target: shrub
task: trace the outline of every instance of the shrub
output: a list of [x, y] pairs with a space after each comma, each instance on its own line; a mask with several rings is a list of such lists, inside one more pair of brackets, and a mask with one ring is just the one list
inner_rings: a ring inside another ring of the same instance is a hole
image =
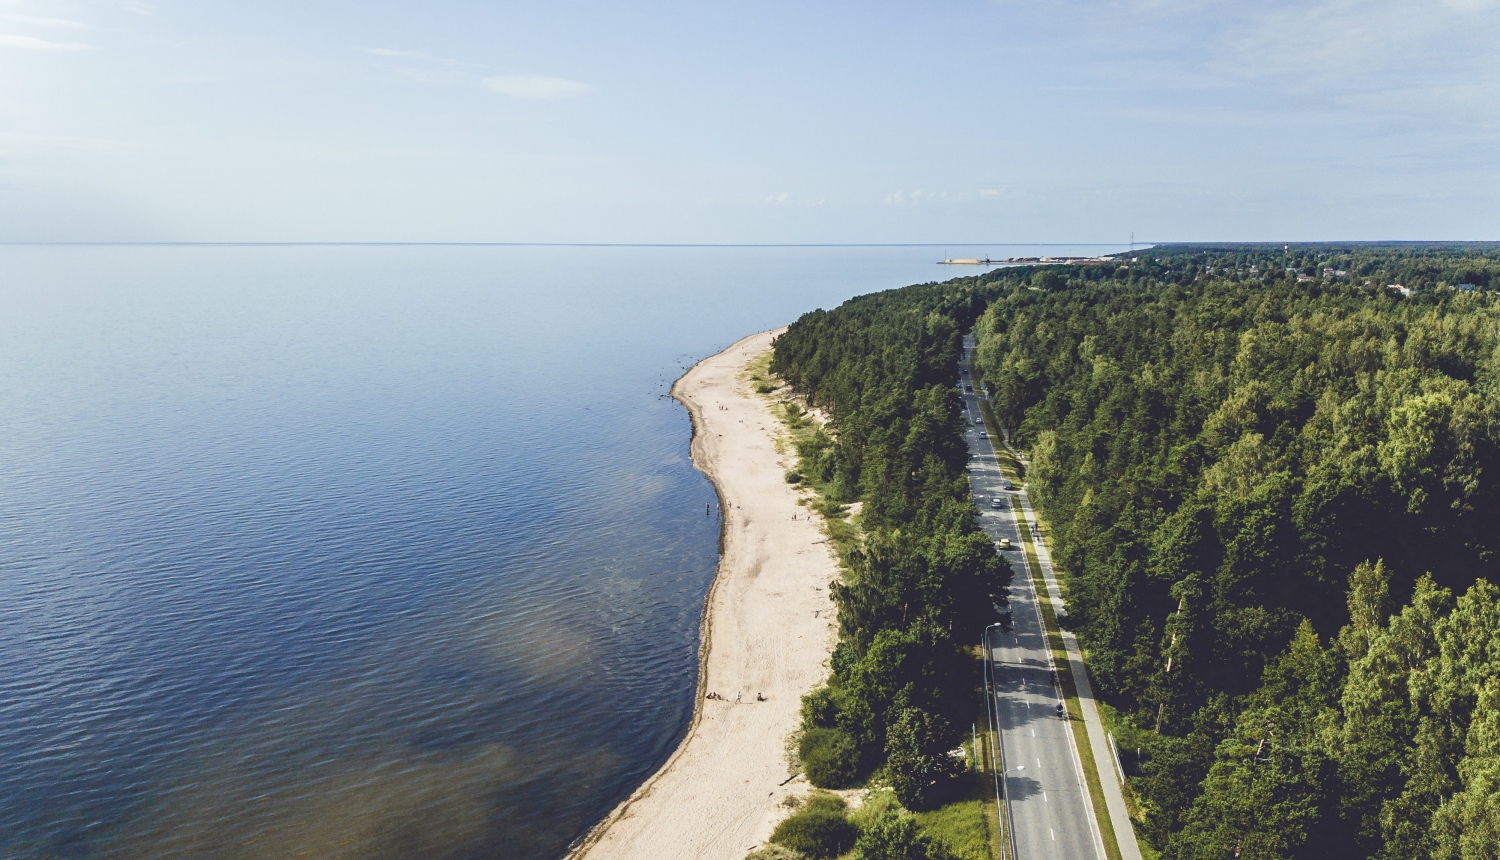
[[751, 852], [746, 856], [745, 860], [803, 860], [800, 854], [786, 847], [774, 844], [770, 844], [757, 849]]
[[921, 709], [912, 707], [903, 709], [888, 730], [887, 752], [887, 769], [892, 787], [899, 801], [910, 810], [929, 809], [941, 804], [956, 786], [954, 778], [960, 766], [947, 753], [951, 732], [947, 723], [941, 716], [932, 715]]
[[953, 860], [953, 856], [942, 843], [933, 840], [919, 833], [914, 819], [909, 815], [902, 815], [888, 811], [876, 819], [862, 831], [855, 845], [856, 857], [860, 860]]
[[824, 686], [816, 689], [803, 696], [801, 706], [801, 725], [804, 730], [835, 727], [839, 708], [838, 696], [831, 688]]
[[814, 860], [822, 860], [835, 857], [849, 850], [854, 844], [859, 834], [841, 806], [832, 807], [825, 802], [815, 804], [810, 802], [806, 807], [779, 824], [771, 836], [771, 842], [781, 845]]
[[847, 803], [843, 798], [835, 794], [820, 792], [815, 792], [806, 799], [804, 805], [804, 809], [817, 809], [842, 813], [847, 813]]
[[790, 484], [798, 484], [803, 480], [803, 476], [799, 473], [795, 471], [788, 471], [785, 475], [786, 482]]
[[859, 754], [853, 739], [845, 732], [836, 728], [814, 728], [804, 732], [799, 740], [798, 751], [804, 772], [812, 785], [822, 788], [842, 788], [853, 784], [858, 775]]
[[824, 498], [813, 502], [812, 507], [819, 513], [828, 519], [838, 519], [843, 517], [847, 512], [846, 506], [830, 499]]

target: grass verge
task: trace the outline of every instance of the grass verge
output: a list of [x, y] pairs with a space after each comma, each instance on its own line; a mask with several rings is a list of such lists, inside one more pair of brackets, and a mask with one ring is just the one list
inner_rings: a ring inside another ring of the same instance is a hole
[[980, 784], [980, 774], [976, 773], [973, 788], [968, 795], [932, 811], [916, 813], [917, 824], [924, 833], [944, 843], [955, 855], [963, 860], [992, 860], [989, 834], [985, 818], [984, 793]]
[[[974, 786], [967, 795], [930, 811], [912, 813], [920, 833], [942, 843], [958, 860], [993, 860], [984, 819], [983, 793], [979, 785], [979, 774], [975, 774]], [[887, 811], [902, 809], [893, 792], [884, 788], [876, 788], [867, 792], [862, 806], [850, 814], [850, 820], [863, 829]], [[855, 854], [851, 852], [839, 857], [852, 858]]]
[[997, 758], [993, 749], [994, 739], [993, 731], [986, 713], [987, 732], [978, 735], [979, 750], [978, 773], [981, 784], [982, 812], [988, 840], [989, 856], [992, 860], [1009, 860], [1007, 844], [1001, 822], [1001, 812], [996, 795], [995, 783], [996, 777], [993, 763]]

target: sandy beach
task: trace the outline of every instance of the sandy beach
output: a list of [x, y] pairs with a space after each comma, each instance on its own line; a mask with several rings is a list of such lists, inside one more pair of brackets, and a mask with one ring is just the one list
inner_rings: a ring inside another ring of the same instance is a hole
[[671, 393], [689, 408], [695, 431], [691, 450], [694, 463], [715, 483], [725, 508], [724, 551], [705, 611], [698, 702], [693, 724], [673, 756], [574, 850], [569, 858], [596, 860], [738, 860], [764, 840], [787, 810], [779, 805], [787, 795], [808, 790], [802, 777], [789, 781], [787, 738], [798, 725], [800, 697], [826, 678], [828, 657], [837, 638], [828, 586], [838, 571], [817, 519], [797, 503], [798, 493], [784, 481], [793, 453], [777, 454], [775, 438], [781, 427], [766, 403], [740, 378], [748, 363], [769, 349], [776, 331], [746, 337], [717, 355], [699, 362], [675, 383]]

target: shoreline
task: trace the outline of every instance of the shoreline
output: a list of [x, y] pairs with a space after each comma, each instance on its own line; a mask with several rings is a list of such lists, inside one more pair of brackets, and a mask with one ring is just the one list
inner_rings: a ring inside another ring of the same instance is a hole
[[823, 681], [836, 636], [828, 585], [839, 573], [818, 518], [797, 503], [801, 493], [784, 480], [788, 456], [776, 451], [781, 423], [741, 377], [748, 364], [768, 350], [779, 329], [748, 336], [692, 366], [672, 386], [671, 395], [688, 409], [693, 429], [691, 454], [694, 465], [709, 478], [721, 505], [720, 560], [701, 615], [698, 679], [693, 716], [684, 737], [662, 765], [566, 853], [569, 860], [656, 860], [660, 858], [740, 858], [766, 839], [781, 816], [781, 800], [807, 792], [806, 779], [789, 777], [786, 741], [800, 723], [800, 696]]

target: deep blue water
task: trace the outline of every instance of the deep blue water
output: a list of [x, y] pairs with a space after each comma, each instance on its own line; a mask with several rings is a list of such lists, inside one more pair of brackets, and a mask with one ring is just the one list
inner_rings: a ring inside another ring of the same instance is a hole
[[[684, 367], [741, 337], [860, 293], [973, 272], [933, 266], [942, 248], [0, 247], [0, 858], [550, 858], [637, 785], [674, 746], [692, 713], [699, 612], [716, 563], [717, 522], [702, 515], [713, 490], [688, 461], [689, 419], [664, 393]], [[952, 248], [952, 255], [1037, 253], [1034, 248]]]

